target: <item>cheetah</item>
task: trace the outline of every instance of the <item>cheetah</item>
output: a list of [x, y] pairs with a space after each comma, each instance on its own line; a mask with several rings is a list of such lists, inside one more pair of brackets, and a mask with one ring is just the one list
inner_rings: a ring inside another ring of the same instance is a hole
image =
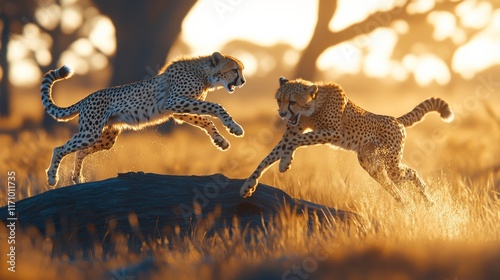
[[243, 72], [244, 67], [243, 63], [234, 57], [215, 52], [211, 55], [196, 57], [181, 57], [166, 64], [155, 77], [124, 85], [98, 90], [75, 104], [65, 108], [57, 106], [52, 99], [52, 87], [55, 82], [70, 78], [73, 74], [70, 68], [65, 66], [55, 70], [50, 70], [44, 75], [41, 90], [42, 103], [46, 112], [58, 121], [65, 122], [79, 115], [78, 132], [65, 144], [54, 149], [50, 167], [46, 170], [48, 184], [54, 187], [58, 181], [58, 168], [63, 158], [70, 153], [76, 152], [73, 175], [72, 179], [76, 183], [85, 182], [81, 172], [83, 161], [88, 155], [103, 150], [109, 150], [114, 144], [121, 131], [128, 129], [137, 130], [162, 123], [172, 118], [178, 123], [186, 123], [204, 130], [210, 136], [213, 143], [219, 150], [227, 150], [231, 144], [221, 135], [212, 121], [208, 117], [218, 117], [231, 134], [240, 137], [244, 134], [243, 128], [235, 122], [226, 110], [219, 104], [205, 101], [208, 92], [223, 87], [228, 93], [233, 93], [236, 87], [242, 87], [245, 83]]
[[427, 202], [433, 204], [426, 192], [424, 183], [416, 171], [410, 168], [401, 162], [406, 134], [405, 127], [409, 127], [422, 120], [426, 113], [437, 110], [444, 121], [449, 122], [453, 119], [453, 113], [446, 102], [438, 98], [429, 98], [418, 105], [410, 112], [398, 118], [371, 113], [359, 107], [346, 97], [344, 90], [337, 83], [314, 83], [301, 79], [291, 80], [281, 77], [279, 81], [280, 85], [276, 95], [280, 117], [286, 120], [286, 130], [281, 140], [244, 183], [240, 191], [241, 197], [250, 197], [255, 190], [258, 180], [267, 169], [276, 161], [280, 160], [279, 171], [285, 173], [291, 166], [294, 152], [298, 147], [321, 144], [326, 144], [356, 152], [360, 165], [399, 202], [403, 201], [397, 187], [404, 183], [409, 182], [414, 185]]

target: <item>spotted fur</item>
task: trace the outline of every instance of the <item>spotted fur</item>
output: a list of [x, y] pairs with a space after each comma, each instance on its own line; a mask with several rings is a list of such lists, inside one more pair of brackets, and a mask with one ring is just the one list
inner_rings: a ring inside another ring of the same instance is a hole
[[243, 86], [245, 80], [242, 72], [244, 67], [240, 61], [233, 57], [216, 52], [209, 56], [192, 58], [184, 57], [169, 63], [161, 70], [159, 74], [149, 79], [125, 85], [103, 89], [95, 92], [73, 105], [65, 108], [56, 105], [51, 97], [53, 83], [71, 77], [72, 73], [68, 67], [64, 66], [58, 69], [47, 72], [44, 76], [41, 88], [42, 102], [47, 113], [59, 121], [67, 121], [79, 115], [79, 126], [78, 133], [71, 138], [67, 143], [54, 149], [51, 164], [47, 171], [48, 183], [52, 186], [56, 185], [58, 180], [58, 168], [63, 158], [70, 153], [76, 152], [73, 180], [76, 184], [84, 181], [81, 172], [83, 162], [86, 156], [99, 151], [111, 148], [122, 130], [129, 129], [137, 130], [149, 126], [159, 124], [173, 118], [180, 123], [185, 122], [204, 130], [211, 138], [213, 142], [219, 149], [224, 150], [228, 149], [230, 144], [219, 132], [212, 121], [206, 117], [216, 117], [220, 119], [232, 135], [241, 136], [245, 133], [241, 126], [236, 123], [223, 107], [219, 104], [205, 101], [208, 92], [223, 86], [229, 93], [234, 92], [235, 88]]
[[279, 115], [287, 121], [287, 128], [281, 140], [264, 160], [258, 166], [251, 176], [245, 182], [240, 191], [241, 196], [248, 197], [255, 191], [258, 180], [268, 167], [280, 159], [279, 172], [284, 172], [291, 167], [294, 152], [298, 147], [321, 144], [327, 144], [356, 152], [361, 166], [397, 200], [402, 201], [397, 187], [406, 182], [412, 183], [428, 202], [430, 200], [425, 189], [425, 184], [416, 172], [401, 162], [403, 153], [404, 142], [406, 135], [405, 126], [410, 126], [422, 119], [427, 112], [438, 111], [445, 122], [453, 120], [453, 114], [448, 104], [439, 98], [430, 98], [421, 103], [410, 112], [398, 118], [382, 115], [373, 114], [359, 107], [348, 99], [344, 91], [337, 83], [314, 83], [300, 79], [289, 81], [281, 76], [280, 84], [276, 97], [279, 107]]

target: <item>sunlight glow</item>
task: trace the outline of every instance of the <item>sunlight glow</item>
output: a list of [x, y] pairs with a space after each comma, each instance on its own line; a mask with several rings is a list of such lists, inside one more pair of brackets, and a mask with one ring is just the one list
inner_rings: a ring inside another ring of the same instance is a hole
[[[190, 49], [190, 54], [209, 54], [232, 42], [238, 42], [238, 50], [233, 53], [245, 62], [247, 76], [265, 76], [283, 62], [289, 68], [295, 67], [300, 58], [302, 50], [309, 44], [317, 19], [318, 1], [286, 0], [256, 0], [252, 2], [239, 0], [198, 0], [184, 20], [180, 37]], [[66, 35], [79, 29], [90, 36], [78, 39], [62, 54], [59, 63], [72, 64], [78, 74], [84, 74], [91, 70], [105, 68], [108, 64], [108, 57], [116, 52], [115, 28], [109, 18], [99, 14], [95, 8], [81, 10], [74, 0], [62, 0], [61, 5], [46, 2], [35, 11], [35, 19], [40, 26], [32, 23], [25, 24], [21, 35], [12, 35], [8, 48], [8, 61], [13, 65], [20, 63], [16, 68], [29, 72], [33, 62], [43, 67], [49, 65], [53, 59], [51, 49], [53, 42], [49, 34], [44, 29], [51, 30], [59, 26]], [[450, 81], [450, 70], [442, 59], [430, 53], [432, 49], [415, 52], [416, 46], [412, 48], [402, 61], [394, 61], [392, 57], [400, 35], [410, 32], [409, 22], [397, 19], [385, 28], [378, 28], [367, 34], [360, 27], [358, 37], [327, 49], [318, 58], [316, 65], [320, 71], [326, 71], [337, 77], [346, 74], [363, 74], [369, 77], [383, 78], [388, 77], [401, 81], [413, 74], [418, 84], [424, 86], [435, 82], [442, 85]], [[465, 1], [457, 5], [455, 12], [431, 11], [427, 17], [427, 22], [433, 26], [433, 38], [438, 41], [451, 39], [455, 45], [460, 46], [453, 55], [451, 68], [465, 78], [471, 78], [478, 73], [500, 62], [500, 9], [494, 10], [492, 4], [486, 1]], [[330, 30], [337, 31], [363, 20], [377, 11], [387, 11], [401, 5], [397, 0], [381, 1], [339, 0], [335, 15], [329, 23]], [[408, 8], [409, 13], [422, 13], [430, 11], [435, 5], [435, 0], [413, 1]], [[272, 58], [267, 51], [257, 51], [257, 47], [274, 47], [277, 43], [291, 47], [282, 54]], [[17, 75], [8, 75], [18, 85]]]
[[8, 61], [12, 63], [24, 58], [28, 56], [29, 54], [29, 49], [25, 47], [22, 40], [24, 38], [17, 36], [12, 36], [12, 37], [8, 45], [7, 56], [8, 54]]
[[367, 55], [364, 61], [364, 67], [363, 69], [365, 73], [368, 77], [376, 77], [381, 78], [385, 77], [390, 73], [391, 67], [390, 62], [387, 58], [380, 56], [376, 54], [369, 54], [371, 55]]
[[43, 4], [38, 7], [35, 12], [35, 18], [37, 23], [38, 23], [46, 29], [48, 30], [52, 30], [58, 26], [60, 18], [61, 13], [61, 9], [60, 6], [55, 3], [50, 3], [52, 4]]
[[[52, 44], [52, 38], [45, 33], [41, 32], [39, 27], [31, 23], [23, 25], [23, 31], [22, 36], [16, 35], [12, 36], [8, 46], [8, 50], [7, 54], [9, 63], [14, 64], [24, 60], [33, 60], [40, 65], [44, 66], [49, 65], [52, 60], [52, 56], [49, 50]], [[9, 75], [9, 78], [17, 79], [17, 75]], [[19, 69], [25, 69], [30, 66], [23, 65]]]
[[367, 50], [368, 48], [369, 53], [375, 53], [389, 59], [394, 50], [395, 47], [398, 40], [397, 34], [391, 29], [387, 28], [379, 28], [373, 32], [369, 36], [370, 40], [369, 44], [366, 44]]
[[259, 73], [257, 73], [261, 76], [265, 76], [266, 75], [276, 67], [276, 60], [273, 56], [269, 55], [262, 55], [264, 56], [259, 56], [258, 62], [259, 60], [259, 68], [260, 66]]
[[418, 1], [412, 1], [408, 6], [408, 13], [411, 14], [418, 14], [427, 12], [435, 7], [435, 0], [420, 0]]
[[62, 10], [61, 17], [61, 29], [65, 34], [69, 34], [73, 32], [80, 27], [83, 23], [83, 15], [80, 10], [79, 10], [74, 7], [67, 7]]
[[39, 84], [40, 82], [39, 78], [42, 74], [38, 66], [33, 60], [23, 59], [15, 62], [17, 63], [12, 64], [9, 72], [9, 79], [11, 83], [15, 86], [20, 87], [31, 87]]
[[81, 56], [88, 56], [92, 54], [94, 50], [94, 48], [90, 41], [88, 39], [84, 38], [80, 38], [71, 44], [70, 48], [75, 51], [75, 52]]
[[374, 35], [370, 36], [370, 41], [368, 45], [367, 43], [368, 54], [365, 58], [364, 63], [364, 71], [368, 77], [378, 77], [380, 78], [388, 76], [391, 71], [391, 56], [393, 52], [395, 46], [397, 42], [397, 37], [396, 33], [392, 30], [387, 28], [379, 28]]
[[296, 0], [283, 0], [269, 1], [265, 0], [245, 1], [199, 0], [184, 20], [182, 28], [182, 38], [191, 48], [193, 54], [211, 53], [216, 50], [220, 50], [224, 44], [232, 40], [243, 40], [264, 46], [271, 46], [279, 43], [286, 42], [298, 49], [304, 48], [310, 40], [317, 18], [317, 6], [315, 2]]
[[52, 56], [49, 50], [47, 49], [40, 49], [35, 51], [35, 59], [37, 63], [43, 66], [46, 66], [50, 64], [52, 60]]
[[295, 66], [298, 62], [300, 58], [300, 54], [297, 50], [291, 49], [289, 50], [287, 50], [283, 55], [283, 61], [287, 66], [291, 67]]
[[111, 20], [107, 17], [99, 15], [92, 19], [93, 23], [92, 31], [90, 33], [89, 38], [92, 44], [98, 49], [107, 55], [112, 55], [116, 50], [115, 28]]
[[455, 71], [461, 74], [462, 77], [469, 79], [479, 72], [480, 72], [496, 64], [500, 64], [500, 52], [498, 51], [500, 48], [500, 10], [496, 10], [493, 14], [489, 25], [474, 36], [470, 41], [458, 48], [453, 57], [452, 66]]
[[322, 53], [317, 60], [316, 65], [319, 70], [331, 72], [332, 76], [337, 77], [341, 76], [343, 74], [354, 74], [358, 73], [361, 69], [362, 56], [360, 50], [353, 46], [352, 44], [345, 42], [329, 48]]
[[[398, 64], [390, 60], [398, 39], [396, 32], [388, 28], [379, 28], [367, 35], [361, 35], [349, 41], [327, 49], [318, 59], [317, 66], [320, 70], [336, 73], [332, 76], [338, 77], [344, 74], [357, 74], [362, 69], [368, 77], [383, 77], [392, 76]], [[406, 76], [405, 72], [395, 74], [399, 77]], [[399, 71], [402, 68], [398, 67]]]
[[258, 62], [255, 56], [255, 55], [252, 54], [248, 52], [240, 50], [241, 51], [238, 51], [233, 54], [234, 56], [239, 58], [240, 60], [244, 62], [245, 70], [244, 68], [245, 74], [245, 75], [250, 77], [254, 75], [257, 72], [258, 68]]
[[77, 74], [83, 75], [88, 73], [90, 69], [89, 61], [87, 59], [80, 56], [74, 51], [72, 50], [68, 50], [62, 53], [60, 60], [64, 62], [64, 64], [71, 65], [72, 68], [75, 72]]
[[433, 38], [438, 41], [441, 41], [447, 38], [452, 36], [457, 27], [456, 19], [454, 15], [448, 12], [442, 12], [432, 11], [428, 16], [426, 20], [434, 26]]
[[61, 56], [61, 64], [68, 64], [72, 66], [75, 72], [75, 73], [83, 75], [87, 73], [92, 70], [99, 70], [105, 68], [108, 64], [108, 58], [104, 54], [97, 51], [89, 40], [85, 38], [80, 38], [72, 44], [69, 49], [64, 52]]
[[[284, 42], [299, 50], [304, 48], [310, 38], [316, 19], [315, 5], [292, 5], [292, 3], [270, 2], [255, 2], [251, 4], [241, 1], [201, 1], [197, 2], [184, 21], [182, 37], [191, 48], [192, 53], [209, 53], [219, 49], [232, 40], [242, 40], [265, 46], [269, 46]], [[442, 60], [431, 54], [408, 55], [402, 63], [390, 59], [397, 41], [397, 35], [408, 33], [408, 22], [396, 21], [391, 28], [379, 28], [367, 35], [363, 34], [352, 40], [327, 49], [318, 59], [317, 66], [321, 71], [332, 71], [335, 75], [356, 74], [363, 70], [368, 77], [391, 77], [397, 80], [404, 80], [410, 73], [414, 73], [416, 81], [421, 85], [427, 85], [433, 82], [444, 84], [450, 80], [449, 70]], [[388, 10], [395, 7], [395, 1], [381, 1], [368, 5], [356, 5], [356, 1], [341, 0], [334, 18], [330, 23], [331, 30], [339, 30], [364, 19], [371, 13], [380, 10]], [[464, 31], [457, 31], [457, 23], [453, 14], [442, 12], [433, 12], [428, 18], [429, 22], [435, 26], [434, 36], [438, 41], [450, 37], [456, 42], [464, 39]], [[237, 54], [245, 62], [247, 75], [251, 76], [258, 73], [271, 71], [277, 61], [246, 51], [242, 51]], [[412, 12], [417, 13], [425, 12], [434, 7], [434, 1], [421, 1], [411, 7]], [[292, 66], [300, 59], [299, 52], [284, 54], [284, 61]], [[287, 9], [286, 14], [281, 12], [283, 5], [298, 8], [294, 10]], [[257, 13], [249, 12], [253, 7], [264, 7]], [[292, 20], [294, 18], [309, 19], [305, 22]], [[228, 24], [236, 21], [240, 24]]]
[[435, 55], [430, 53], [426, 53], [419, 55], [412, 54], [406, 55], [403, 59], [403, 64], [406, 68], [408, 70], [414, 73], [415, 79], [417, 83], [421, 86], [426, 86], [434, 82], [438, 84], [443, 85], [447, 84], [451, 78], [449, 70], [446, 64], [442, 60], [442, 59]]
[[[468, 226], [471, 221], [470, 212], [457, 208], [456, 202], [446, 199], [439, 201], [438, 207], [429, 212], [426, 218], [430, 224], [435, 224], [436, 227], [429, 232], [432, 234], [437, 234], [448, 240], [457, 240], [464, 238], [464, 234], [466, 234]], [[446, 183], [441, 186], [444, 190], [448, 190], [452, 188]], [[448, 198], [452, 195], [448, 193], [446, 197], [444, 192], [442, 196]]]
[[395, 20], [391, 25], [392, 28], [399, 34], [404, 34], [408, 33], [409, 29], [409, 25], [406, 21], [402, 20]]
[[395, 7], [398, 1], [393, 0], [383, 1], [344, 0], [339, 0], [337, 5], [337, 9], [334, 16], [329, 24], [329, 29], [332, 31], [340, 31], [353, 24], [361, 21], [367, 18], [371, 14], [377, 11], [384, 11], [389, 10]]
[[457, 15], [459, 16], [461, 25], [472, 28], [478, 29], [482, 28], [486, 26], [492, 13], [493, 9], [491, 3], [484, 1], [464, 1], [457, 6], [456, 11]]
[[48, 50], [51, 46], [54, 40], [46, 33], [42, 33], [39, 27], [34, 24], [28, 23], [23, 28], [22, 40], [23, 39], [25, 47], [33, 51], [36, 51], [43, 48]]

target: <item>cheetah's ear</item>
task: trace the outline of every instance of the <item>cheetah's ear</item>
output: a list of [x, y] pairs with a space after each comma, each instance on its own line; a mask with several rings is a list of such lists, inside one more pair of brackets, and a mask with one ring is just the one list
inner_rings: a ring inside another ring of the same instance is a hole
[[288, 81], [285, 77], [281, 76], [279, 79], [280, 86], [281, 86], [287, 83]]
[[223, 56], [223, 55], [218, 52], [214, 52], [212, 55], [212, 62], [214, 66], [217, 66], [224, 57]]
[[309, 86], [307, 89], [307, 93], [309, 94], [311, 99], [314, 99], [316, 96], [316, 94], [318, 90], [318, 86], [313, 84], [314, 85]]

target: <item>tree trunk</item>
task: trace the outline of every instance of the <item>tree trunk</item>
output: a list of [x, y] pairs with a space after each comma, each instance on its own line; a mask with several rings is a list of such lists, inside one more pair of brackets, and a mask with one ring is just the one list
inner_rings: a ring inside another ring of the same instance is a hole
[[0, 19], [3, 24], [0, 42], [1, 42], [0, 51], [0, 66], [2, 69], [2, 78], [0, 82], [0, 117], [8, 117], [10, 114], [10, 100], [9, 77], [8, 79], [9, 71], [9, 65], [7, 59], [7, 50], [10, 37], [10, 20], [7, 14], [1, 12]]
[[[96, 243], [103, 245], [105, 251], [112, 251], [114, 234], [123, 234], [129, 237], [129, 245], [132, 250], [139, 250], [143, 242], [165, 238], [174, 238], [191, 234], [200, 229], [209, 235], [229, 227], [235, 226], [257, 228], [268, 222], [285, 207], [296, 214], [309, 213], [311, 221], [317, 218], [321, 220], [334, 218], [343, 219], [356, 217], [355, 214], [292, 198], [280, 189], [260, 184], [255, 194], [246, 200], [240, 197], [239, 190], [244, 181], [228, 178], [219, 174], [208, 176], [177, 176], [139, 173], [120, 174], [116, 178], [59, 188], [16, 202], [15, 208], [21, 230], [34, 227], [53, 241], [55, 255], [73, 255], [83, 252], [91, 253]], [[0, 208], [0, 220], [6, 222], [8, 217], [8, 205]], [[240, 224], [233, 224], [235, 216]]]
[[301, 57], [297, 65], [297, 69], [295, 78], [302, 78], [308, 80], [313, 80], [316, 75], [316, 61], [323, 51], [333, 43], [326, 39], [331, 33], [328, 26], [337, 8], [337, 1], [325, 0], [320, 0], [318, 6], [318, 18], [313, 35], [309, 44], [303, 52]]
[[122, 1], [118, 7], [114, 2], [102, 0], [94, 0], [97, 7], [112, 20], [116, 30], [116, 39], [117, 47], [115, 56], [113, 60], [113, 73], [110, 84], [113, 86], [132, 82], [153, 76], [164, 65], [168, 52], [180, 33], [183, 19], [195, 4], [195, 0], [172, 1], [158, 0], [141, 1], [129, 0]]

